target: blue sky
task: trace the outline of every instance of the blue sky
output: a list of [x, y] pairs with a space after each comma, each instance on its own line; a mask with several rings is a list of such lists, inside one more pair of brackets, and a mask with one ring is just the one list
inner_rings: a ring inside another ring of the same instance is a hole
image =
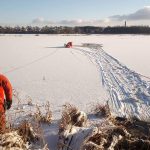
[[56, 24], [61, 25], [113, 25], [117, 24], [119, 25], [126, 20], [131, 24], [144, 24], [149, 25], [150, 17], [150, 4], [150, 0], [0, 0], [0, 24], [13, 25], [27, 25], [31, 24], [36, 25], [34, 24], [45, 25], [45, 24], [52, 25]]

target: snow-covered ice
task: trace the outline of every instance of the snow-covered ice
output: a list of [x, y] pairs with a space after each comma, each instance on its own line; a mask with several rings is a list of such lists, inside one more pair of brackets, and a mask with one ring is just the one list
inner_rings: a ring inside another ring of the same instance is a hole
[[0, 36], [1, 51], [0, 68], [1, 72], [7, 75], [11, 81], [14, 88], [17, 89], [22, 90], [32, 97], [35, 101], [39, 101], [41, 102], [49, 100], [51, 103], [53, 108], [59, 109], [65, 102], [69, 102], [74, 104], [78, 104], [84, 110], [88, 108], [87, 104], [104, 99], [103, 89], [101, 88], [99, 74], [97, 69], [95, 65], [90, 62], [80, 51], [76, 51], [73, 49], [67, 49], [62, 47], [68, 40], [73, 41], [74, 44], [81, 44], [79, 36], [62, 36], [56, 35], [52, 36], [44, 35], [37, 36], [31, 35], [16, 36], [12, 35]]
[[89, 57], [95, 61], [99, 69], [99, 73], [101, 74], [101, 80], [103, 85], [108, 92], [109, 97], [108, 102], [111, 112], [112, 116], [117, 116], [121, 117], [130, 118], [135, 117], [140, 119], [141, 120], [149, 121], [150, 115], [149, 106], [150, 108], [150, 83], [147, 81], [142, 79], [143, 77], [144, 76], [130, 69], [126, 66], [120, 63], [118, 60], [111, 56], [103, 50], [99, 44], [91, 44], [87, 43], [89, 44], [83, 44], [84, 46], [89, 48], [89, 50], [79, 49], [81, 51], [87, 55]]
[[[60, 117], [63, 105], [67, 102], [73, 104], [85, 112], [90, 112], [91, 107], [93, 104], [98, 102], [104, 104], [110, 99], [110, 95], [112, 96], [110, 104], [113, 113], [122, 116], [130, 116], [130, 113], [142, 119], [148, 120], [150, 112], [149, 111], [149, 79], [141, 76], [139, 74], [150, 76], [149, 63], [149, 58], [150, 54], [149, 47], [150, 36], [144, 35], [67, 35], [41, 35], [37, 36], [33, 35], [0, 35], [0, 43], [1, 47], [0, 52], [0, 73], [4, 73], [11, 81], [14, 89], [19, 92], [18, 95], [21, 99], [19, 106], [23, 117], [27, 113], [33, 111], [33, 107], [31, 106], [27, 105], [27, 99], [31, 99], [34, 107], [38, 103], [41, 107], [46, 101], [50, 101], [53, 114], [54, 121], [50, 127], [44, 127], [44, 135], [49, 147], [55, 149], [57, 144], [55, 140], [57, 138], [58, 126], [57, 121]], [[82, 43], [93, 43], [102, 44], [104, 51], [96, 51], [97, 49], [81, 47]], [[18, 110], [18, 105], [15, 101], [12, 108], [9, 112], [14, 111], [14, 116], [19, 118], [21, 117], [16, 115]], [[68, 41], [72, 41], [74, 46], [68, 49], [63, 47], [64, 43], [67, 43]], [[130, 97], [130, 93], [135, 94], [143, 93], [144, 94]], [[123, 94], [127, 104], [123, 105], [122, 93]], [[134, 97], [136, 99], [132, 105], [131, 104]], [[103, 82], [107, 88], [103, 88]], [[109, 91], [108, 88], [115, 86]], [[143, 117], [139, 117], [139, 116], [143, 115]]]

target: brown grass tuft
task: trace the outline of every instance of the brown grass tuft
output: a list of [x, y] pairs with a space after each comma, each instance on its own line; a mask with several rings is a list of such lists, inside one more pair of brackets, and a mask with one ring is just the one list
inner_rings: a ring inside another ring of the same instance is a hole
[[129, 119], [120, 117], [112, 118], [114, 117], [109, 116], [108, 118], [108, 122], [109, 120], [111, 126], [106, 126], [105, 128], [101, 128], [101, 126], [98, 131], [92, 135], [85, 139], [85, 140], [81, 148], [81, 150], [103, 150], [108, 149], [121, 150], [119, 149], [127, 150], [129, 149], [134, 150], [138, 149], [143, 150], [150, 150], [150, 132], [149, 134], [150, 128], [150, 124], [147, 122], [142, 121], [134, 117]]
[[84, 112], [80, 111], [74, 106], [67, 103], [63, 106], [62, 117], [60, 121], [59, 127], [59, 131], [58, 135], [59, 135], [58, 145], [58, 149], [60, 150], [65, 149], [65, 148], [69, 150], [70, 149], [74, 149], [70, 147], [72, 141], [77, 132], [77, 129], [75, 128], [82, 127], [85, 125], [85, 124], [87, 120], [87, 116]]
[[39, 122], [46, 123], [50, 124], [52, 121], [52, 111], [50, 109], [50, 104], [48, 101], [45, 106], [46, 113], [44, 114], [42, 113], [39, 107], [40, 106], [36, 106], [36, 112], [35, 112], [33, 117], [34, 117], [35, 120]]
[[68, 125], [70, 126], [74, 126], [83, 127], [85, 124], [87, 120], [87, 116], [84, 112], [80, 111], [74, 106], [70, 104], [69, 105], [68, 103], [64, 105], [63, 108], [62, 117], [60, 123], [60, 127], [59, 125], [60, 132], [61, 132], [67, 129]]
[[110, 116], [110, 112], [109, 105], [108, 104], [104, 105], [97, 103], [94, 107], [93, 112], [96, 116], [101, 117], [106, 117]]
[[27, 150], [28, 148], [28, 144], [23, 141], [21, 136], [15, 131], [10, 132], [6, 133], [5, 133], [1, 135], [0, 133], [0, 149], [3, 150]]
[[70, 104], [69, 105], [68, 103], [63, 106], [62, 116], [59, 126], [59, 133], [60, 133], [66, 130], [69, 124], [70, 125], [71, 124], [72, 125], [74, 121], [73, 120], [73, 116], [77, 113], [78, 109], [74, 106]]
[[128, 130], [129, 133], [133, 135], [132, 136], [146, 139], [149, 138], [150, 140], [150, 123], [143, 121], [139, 120], [139, 119], [134, 117], [129, 119], [120, 117], [115, 117], [117, 118], [110, 118], [110, 120], [113, 124], [117, 126], [121, 126], [127, 130]]
[[30, 125], [32, 124], [26, 121], [24, 121], [18, 128], [17, 130], [20, 136], [22, 136], [23, 141], [26, 142], [34, 142], [38, 140], [39, 138], [35, 131], [34, 130], [32, 125]]

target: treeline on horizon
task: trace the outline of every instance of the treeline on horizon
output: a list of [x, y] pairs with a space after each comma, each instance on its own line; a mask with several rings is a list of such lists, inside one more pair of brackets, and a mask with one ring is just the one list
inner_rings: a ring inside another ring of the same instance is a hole
[[21, 26], [23, 27], [18, 26], [14, 27], [6, 26], [0, 26], [0, 34], [150, 34], [150, 27], [148, 26], [116, 26], [112, 27], [108, 26], [109, 27], [104, 27], [86, 26], [77, 26], [75, 27], [59, 26], [60, 27], [56, 26], [55, 27], [49, 26], [40, 27], [36, 26], [25, 26], [27, 27]]

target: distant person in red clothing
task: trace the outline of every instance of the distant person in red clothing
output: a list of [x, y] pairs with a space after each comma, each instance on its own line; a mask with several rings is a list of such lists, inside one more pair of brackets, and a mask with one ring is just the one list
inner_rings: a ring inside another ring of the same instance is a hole
[[5, 111], [9, 109], [10, 109], [10, 108], [12, 104], [12, 87], [10, 82], [4, 75], [0, 74], [0, 132], [3, 132], [5, 129], [5, 123], [6, 125], [5, 118]]

